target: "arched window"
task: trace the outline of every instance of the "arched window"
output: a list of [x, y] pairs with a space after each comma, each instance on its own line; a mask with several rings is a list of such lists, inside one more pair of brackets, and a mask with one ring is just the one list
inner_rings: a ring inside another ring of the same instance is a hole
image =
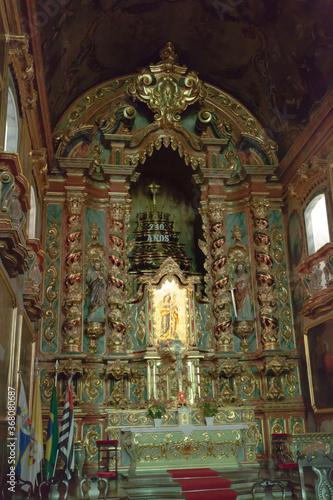
[[31, 206], [29, 214], [29, 222], [28, 231], [29, 239], [35, 238], [36, 236], [36, 214], [37, 216], [36, 209], [36, 201], [35, 190], [33, 186], [31, 186], [30, 199], [30, 206]]
[[17, 153], [18, 151], [18, 132], [19, 128], [17, 107], [13, 91], [9, 85], [8, 92], [7, 111], [4, 149], [5, 151]]
[[308, 248], [308, 253], [310, 254], [315, 252], [330, 240], [325, 194], [321, 193], [313, 198], [306, 208], [304, 214]]

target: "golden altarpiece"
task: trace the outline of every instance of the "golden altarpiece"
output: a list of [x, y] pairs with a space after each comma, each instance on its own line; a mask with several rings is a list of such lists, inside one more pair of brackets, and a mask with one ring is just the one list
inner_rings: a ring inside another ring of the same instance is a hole
[[[66, 380], [73, 373], [75, 389], [75, 419], [77, 456], [86, 469], [96, 467], [97, 455], [96, 440], [107, 437], [120, 438], [120, 429], [154, 426], [147, 414], [147, 406], [157, 398], [169, 405], [164, 425], [177, 426], [180, 422], [176, 399], [179, 392], [184, 393], [192, 425], [204, 425], [200, 405], [206, 396], [214, 397], [219, 406], [216, 424], [244, 424], [246, 431], [230, 448], [238, 463], [255, 464], [258, 457], [270, 457], [272, 433], [304, 433], [304, 413], [292, 316], [282, 206], [282, 188], [274, 175], [278, 166], [276, 147], [254, 116], [230, 95], [200, 80], [196, 72], [178, 64], [173, 46], [169, 43], [160, 51], [161, 61], [133, 75], [112, 80], [87, 92], [69, 108], [57, 125], [54, 135], [56, 158], [49, 177], [43, 225], [45, 229], [44, 315], [37, 352], [40, 360], [43, 410], [47, 416], [55, 370], [55, 361], [59, 359], [58, 386], [59, 402], [63, 400]], [[194, 451], [192, 440], [177, 449], [187, 460]], [[120, 458], [120, 467], [129, 467], [124, 452]], [[215, 455], [224, 455], [219, 447]]]

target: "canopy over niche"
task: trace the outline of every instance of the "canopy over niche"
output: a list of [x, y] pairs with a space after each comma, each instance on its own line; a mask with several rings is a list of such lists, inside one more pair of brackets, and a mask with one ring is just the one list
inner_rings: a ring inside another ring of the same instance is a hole
[[178, 64], [178, 57], [172, 44], [168, 43], [160, 52], [161, 60], [133, 75], [110, 80], [88, 91], [71, 105], [55, 127], [54, 138], [56, 160], [52, 168], [51, 177], [63, 176], [64, 168], [67, 173], [82, 173], [85, 184], [110, 190], [110, 184], [126, 191], [125, 182], [136, 180], [136, 167], [156, 151], [164, 147], [177, 151], [187, 165], [192, 167], [195, 180], [199, 185], [214, 185], [218, 177], [222, 195], [249, 188], [249, 183], [275, 180], [275, 170], [278, 164], [276, 152], [277, 147], [255, 117], [239, 102], [225, 92], [202, 81], [196, 72]]

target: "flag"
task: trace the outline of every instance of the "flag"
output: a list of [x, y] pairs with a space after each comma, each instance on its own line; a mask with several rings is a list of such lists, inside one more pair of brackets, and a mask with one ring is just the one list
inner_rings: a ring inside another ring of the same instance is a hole
[[28, 475], [28, 456], [30, 440], [31, 424], [30, 425], [28, 406], [25, 391], [21, 375], [20, 378], [20, 391], [17, 409], [16, 424], [16, 474], [23, 480], [29, 480]]
[[47, 480], [53, 477], [54, 468], [56, 461], [57, 456], [58, 438], [58, 412], [57, 405], [56, 382], [56, 377], [52, 392], [49, 420], [48, 422], [47, 437], [46, 450], [45, 454], [46, 464], [46, 480]]
[[66, 392], [66, 398], [63, 412], [58, 445], [59, 455], [64, 463], [64, 470], [68, 479], [71, 477], [71, 471], [74, 471], [74, 418], [73, 403], [72, 380], [72, 376], [69, 380], [68, 385]]
[[38, 373], [35, 384], [31, 428], [31, 437], [29, 449], [28, 462], [28, 473], [29, 477], [28, 480], [32, 483], [33, 487], [37, 484], [37, 476], [41, 469], [41, 464], [43, 457], [43, 439], [42, 416], [41, 406], [40, 387], [40, 376]]

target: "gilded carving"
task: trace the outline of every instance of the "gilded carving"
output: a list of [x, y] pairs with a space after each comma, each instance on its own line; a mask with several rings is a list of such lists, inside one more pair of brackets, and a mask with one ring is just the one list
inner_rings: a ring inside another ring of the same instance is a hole
[[108, 293], [107, 297], [109, 309], [108, 318], [108, 322], [110, 329], [110, 333], [108, 341], [108, 345], [110, 352], [125, 352], [125, 340], [127, 328], [126, 285], [127, 257], [127, 251], [126, 244], [130, 210], [128, 201], [116, 202], [110, 197], [109, 205], [110, 221], [109, 246], [108, 268], [109, 272], [108, 279]]
[[314, 157], [311, 160], [310, 165], [302, 164], [297, 171], [297, 179], [289, 188], [289, 194], [293, 197], [297, 197], [302, 204], [310, 197], [312, 192], [327, 184], [328, 174], [330, 163], [328, 160], [324, 160]]
[[187, 72], [186, 66], [180, 66], [176, 63], [178, 58], [172, 45], [169, 41], [161, 50], [160, 55], [162, 60], [156, 65], [151, 64], [149, 70], [144, 69], [133, 79], [128, 88], [128, 93], [134, 100], [138, 99], [146, 103], [149, 108], [153, 111], [155, 120], [161, 128], [168, 130], [176, 123], [180, 121], [182, 112], [190, 105], [197, 101], [202, 102], [207, 96], [207, 90], [194, 71]]
[[279, 325], [277, 317], [277, 292], [275, 288], [275, 279], [273, 269], [273, 261], [269, 231], [268, 213], [269, 209], [269, 204], [267, 200], [263, 199], [254, 199], [251, 205], [253, 217], [254, 233], [255, 255], [257, 271], [258, 296], [260, 308], [261, 338], [264, 350], [279, 349], [280, 345], [279, 340]]
[[59, 273], [59, 268], [56, 261], [57, 261], [60, 252], [59, 247], [59, 238], [60, 240], [59, 226], [57, 221], [53, 219], [52, 224], [47, 231], [47, 238], [49, 243], [46, 249], [46, 253], [50, 262], [45, 271], [45, 297], [47, 304], [44, 314], [45, 320], [47, 323], [44, 329], [43, 334], [49, 348], [51, 349], [52, 343], [56, 337], [56, 331], [55, 327], [57, 323], [57, 312], [54, 305], [59, 296], [59, 291], [57, 288]]
[[286, 270], [283, 266], [284, 254], [281, 244], [283, 237], [276, 224], [272, 228], [272, 239], [274, 247], [274, 257], [277, 264], [275, 271], [276, 285], [277, 283], [278, 291], [277, 296], [282, 304], [279, 313], [279, 318], [280, 322], [283, 327], [280, 332], [286, 343], [286, 346], [289, 346], [293, 336], [291, 325], [291, 313], [290, 309], [287, 305], [290, 300], [289, 293], [286, 282], [287, 278]]
[[207, 207], [205, 215], [207, 215], [207, 231], [206, 240], [210, 242], [210, 260], [211, 275], [213, 279], [212, 289], [213, 301], [212, 310], [215, 321], [215, 326], [214, 333], [216, 346], [215, 347], [217, 351], [232, 351], [234, 347], [233, 339], [232, 326], [231, 298], [230, 291], [230, 268], [225, 249], [226, 238], [224, 232], [224, 212], [225, 208], [224, 204], [211, 202]]
[[101, 438], [100, 434], [96, 431], [96, 426], [92, 425], [91, 425], [88, 430], [86, 436], [84, 440], [84, 447], [88, 456], [87, 461], [89, 463], [94, 461], [94, 458], [97, 454], [98, 450], [96, 445], [96, 441], [100, 439], [102, 439]]
[[36, 183], [38, 192], [41, 197], [48, 186], [47, 165], [47, 150], [44, 148], [37, 150], [33, 150], [28, 154], [31, 159], [32, 170]]
[[132, 368], [132, 371], [131, 384], [135, 386], [133, 390], [133, 395], [137, 398], [138, 402], [137, 404], [139, 409], [140, 408], [146, 408], [146, 402], [144, 398], [144, 396], [145, 390], [147, 386], [146, 382], [146, 378], [143, 371], [143, 369], [140, 365], [140, 367], [136, 367]]
[[37, 93], [34, 88], [34, 61], [33, 57], [29, 52], [29, 39], [28, 35], [9, 35], [9, 63], [13, 65], [15, 74], [18, 84], [21, 102], [23, 107], [29, 110], [35, 107], [37, 100]]
[[82, 280], [83, 274], [82, 239], [82, 208], [85, 195], [79, 191], [68, 191], [66, 199], [67, 215], [67, 226], [66, 247], [67, 251], [65, 263], [66, 269], [66, 273], [64, 285], [65, 297], [63, 303], [64, 320], [63, 323], [63, 350], [71, 352], [79, 352], [82, 328], [82, 288], [83, 284]]
[[47, 370], [43, 375], [41, 382], [42, 391], [42, 395], [45, 402], [49, 402], [51, 400], [53, 385], [54, 387], [54, 370]]
[[136, 335], [138, 339], [139, 340], [140, 340], [142, 344], [145, 340], [146, 336], [146, 318], [144, 306], [142, 306], [139, 311], [137, 320], [138, 326], [137, 334]]
[[244, 394], [250, 398], [255, 390], [257, 385], [256, 378], [254, 374], [249, 368], [243, 367], [242, 366], [242, 370], [240, 374], [235, 377], [235, 384], [239, 387], [239, 391], [241, 387], [241, 389]]
[[88, 403], [92, 403], [94, 399], [98, 397], [99, 394], [98, 387], [102, 387], [102, 380], [97, 370], [91, 369], [84, 369], [86, 376], [84, 380], [83, 388], [89, 398]]

